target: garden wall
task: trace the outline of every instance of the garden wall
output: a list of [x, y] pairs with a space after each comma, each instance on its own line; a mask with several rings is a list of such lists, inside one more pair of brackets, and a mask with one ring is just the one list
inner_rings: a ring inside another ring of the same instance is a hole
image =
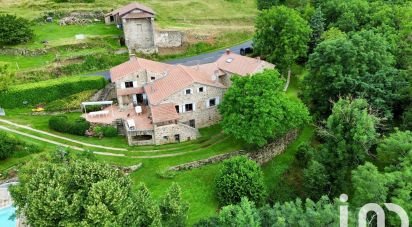
[[187, 170], [201, 167], [210, 164], [217, 163], [235, 156], [241, 155], [245, 155], [256, 162], [261, 165], [271, 160], [276, 156], [284, 152], [288, 145], [292, 143], [296, 139], [298, 135], [298, 130], [292, 130], [287, 134], [283, 137], [275, 141], [256, 151], [252, 152], [243, 151], [243, 150], [233, 152], [220, 155], [213, 156], [208, 158], [183, 164], [170, 167], [168, 170], [172, 171], [176, 171]]

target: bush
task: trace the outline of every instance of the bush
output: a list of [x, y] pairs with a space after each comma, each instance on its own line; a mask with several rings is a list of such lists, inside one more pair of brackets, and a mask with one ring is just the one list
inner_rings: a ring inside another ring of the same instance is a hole
[[4, 160], [14, 155], [17, 155], [18, 157], [22, 157], [27, 154], [28, 154], [40, 151], [38, 147], [30, 144], [27, 144], [19, 140], [14, 137], [3, 132], [0, 132], [0, 160]]
[[70, 121], [66, 116], [62, 115], [58, 116], [54, 116], [49, 119], [49, 127], [54, 130], [59, 132], [72, 134], [77, 135], [85, 135], [86, 129], [87, 131], [90, 127], [90, 123], [85, 120], [86, 119], [80, 118], [79, 118], [73, 121]]
[[33, 31], [29, 26], [30, 22], [25, 19], [11, 15], [6, 14], [8, 15], [0, 15], [0, 44], [5, 45], [13, 45], [22, 43], [30, 41], [33, 37], [34, 36]]
[[67, 111], [80, 109], [80, 107], [81, 103], [90, 99], [97, 91], [96, 89], [92, 89], [94, 90], [89, 90], [78, 93], [75, 94], [62, 99], [60, 99], [53, 101], [45, 106], [46, 111]]
[[266, 196], [266, 192], [263, 179], [263, 173], [258, 165], [253, 161], [243, 156], [239, 156], [225, 161], [215, 181], [218, 200], [221, 205], [235, 204], [241, 201], [241, 197], [246, 197], [250, 200], [258, 204], [262, 204]]
[[74, 76], [72, 77], [66, 77], [33, 83], [22, 84], [20, 85], [10, 86], [8, 90], [0, 93], [0, 106], [7, 108], [16, 108], [25, 106], [25, 104], [30, 105], [35, 105], [41, 103], [46, 103], [72, 95], [86, 90], [97, 89], [101, 89], [105, 87], [106, 83], [105, 79], [102, 77], [97, 77], [93, 76], [89, 77], [81, 76]]
[[104, 137], [116, 137], [118, 134], [117, 128], [110, 126], [106, 126], [102, 127], [102, 129]]

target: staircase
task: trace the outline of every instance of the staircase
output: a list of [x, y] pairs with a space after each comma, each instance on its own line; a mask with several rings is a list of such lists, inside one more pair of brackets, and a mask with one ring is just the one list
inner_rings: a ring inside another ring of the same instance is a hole
[[100, 94], [98, 96], [96, 101], [107, 101], [109, 94], [110, 96], [111, 91], [115, 89], [115, 85], [113, 83], [109, 83], [101, 92], [100, 90]]

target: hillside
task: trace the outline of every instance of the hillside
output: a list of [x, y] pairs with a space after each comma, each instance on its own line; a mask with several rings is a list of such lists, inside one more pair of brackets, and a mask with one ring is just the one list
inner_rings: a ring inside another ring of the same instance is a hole
[[[236, 26], [243, 27], [251, 27], [257, 12], [255, 0], [245, 0], [234, 2], [223, 0], [210, 0], [206, 1], [200, 0], [140, 0], [139, 2], [151, 7], [156, 11], [158, 25], [162, 28], [173, 28], [178, 27], [183, 29], [192, 28], [225, 28], [236, 29]], [[132, 1], [126, 0], [97, 0], [93, 3], [56, 3], [50, 0], [1, 0], [2, 7], [1, 12], [15, 14], [30, 19], [35, 19], [40, 17], [46, 12], [52, 12], [65, 13], [73, 11], [102, 11], [106, 12], [128, 3]]]

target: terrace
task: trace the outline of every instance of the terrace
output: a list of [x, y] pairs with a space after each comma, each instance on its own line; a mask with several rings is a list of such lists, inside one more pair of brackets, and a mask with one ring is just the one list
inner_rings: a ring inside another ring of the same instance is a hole
[[122, 109], [118, 106], [111, 106], [104, 108], [100, 111], [92, 112], [83, 114], [82, 117], [86, 119], [89, 123], [104, 124], [113, 124], [116, 120], [121, 119], [126, 122], [131, 120], [134, 121], [135, 126], [134, 129], [128, 129], [128, 131], [140, 131], [153, 130], [153, 126], [152, 121], [148, 107], [142, 105], [141, 113], [137, 113], [134, 107], [130, 106], [125, 109]]

